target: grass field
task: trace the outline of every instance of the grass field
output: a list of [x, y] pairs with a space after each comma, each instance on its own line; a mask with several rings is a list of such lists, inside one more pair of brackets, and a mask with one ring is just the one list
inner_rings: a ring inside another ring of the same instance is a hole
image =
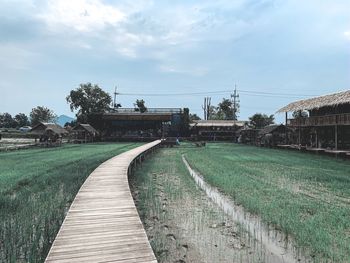
[[102, 162], [120, 153], [140, 145], [135, 143], [104, 144], [73, 145], [67, 145], [58, 148], [25, 150], [0, 154], [0, 262], [43, 262], [69, 207], [80, 187], [90, 173]]
[[206, 262], [211, 263], [216, 262], [225, 263], [240, 262], [244, 263], [271, 262], [269, 256], [242, 227], [234, 222], [215, 204], [196, 185], [183, 164], [181, 154], [184, 148], [176, 147], [169, 149], [159, 149], [152, 157], [148, 158], [136, 171], [131, 180], [131, 186], [137, 207], [153, 249], [159, 263], [174, 262]]
[[209, 144], [204, 148], [184, 150], [185, 155], [191, 166], [201, 173], [207, 182], [215, 186], [234, 199], [236, 203], [243, 205], [248, 211], [258, 215], [266, 222], [283, 231], [294, 238], [298, 247], [307, 249], [317, 262], [350, 262], [350, 162], [331, 158], [289, 151], [261, 148], [230, 144]]

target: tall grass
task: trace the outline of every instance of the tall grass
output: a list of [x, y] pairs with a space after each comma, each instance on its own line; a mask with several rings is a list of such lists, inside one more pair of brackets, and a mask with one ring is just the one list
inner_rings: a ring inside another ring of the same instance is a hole
[[236, 203], [241, 204], [249, 211], [258, 215], [266, 222], [283, 231], [294, 238], [298, 247], [307, 249], [315, 259], [316, 262], [350, 262], [350, 162], [338, 160], [326, 157], [287, 151], [228, 144], [208, 144], [206, 148], [191, 150], [186, 153], [186, 157], [192, 166], [202, 174], [207, 182], [217, 187], [225, 193], [233, 197]]
[[102, 162], [114, 156], [137, 146], [135, 143], [122, 143], [118, 144], [98, 144], [76, 145], [67, 145], [59, 148], [26, 150], [7, 153], [0, 153], [0, 262], [43, 262], [64, 218], [69, 207], [80, 187], [90, 173]]

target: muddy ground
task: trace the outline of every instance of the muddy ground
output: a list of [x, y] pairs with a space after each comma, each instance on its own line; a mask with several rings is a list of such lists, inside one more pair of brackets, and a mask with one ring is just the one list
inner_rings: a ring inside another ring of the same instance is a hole
[[248, 232], [228, 218], [206, 195], [203, 191], [198, 188], [190, 176], [181, 160], [181, 149], [162, 149], [156, 153], [155, 159], [151, 158], [139, 167], [130, 181], [134, 199], [152, 247], [159, 262], [244, 262], [267, 262], [268, 256], [263, 248], [259, 246], [259, 242], [251, 237]]

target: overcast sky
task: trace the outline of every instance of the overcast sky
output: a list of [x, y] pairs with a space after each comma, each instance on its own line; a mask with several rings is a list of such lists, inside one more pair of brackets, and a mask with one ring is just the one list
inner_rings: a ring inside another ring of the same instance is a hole
[[[320, 95], [350, 89], [350, 0], [186, 0], [129, 0], [0, 0], [0, 111], [15, 114], [19, 112], [29, 113], [34, 106], [43, 105], [53, 109], [58, 115], [63, 114], [74, 116], [65, 100], [70, 90], [78, 87], [80, 83], [93, 82], [112, 94], [116, 84], [121, 93], [171, 93], [208, 92], [232, 90], [236, 82], [240, 94], [241, 106], [240, 119], [244, 120], [256, 112], [272, 114], [284, 105], [307, 95]], [[131, 96], [119, 96], [119, 101], [125, 107], [131, 107], [136, 98], [144, 98], [148, 107], [189, 107], [192, 112], [202, 115], [201, 107], [204, 95], [159, 97]], [[299, 95], [260, 96], [246, 91]], [[215, 104], [230, 94], [212, 94], [212, 103]]]

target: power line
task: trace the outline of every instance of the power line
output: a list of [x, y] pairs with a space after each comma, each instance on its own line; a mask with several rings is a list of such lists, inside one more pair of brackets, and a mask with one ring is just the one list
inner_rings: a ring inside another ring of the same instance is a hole
[[270, 94], [272, 95], [256, 94], [246, 94], [242, 93], [243, 95], [248, 96], [259, 97], [276, 98], [284, 98], [288, 99], [293, 98], [299, 99], [307, 96], [301, 95], [274, 95]]
[[228, 90], [223, 90], [225, 91], [214, 91], [200, 92], [182, 93], [119, 93], [119, 95], [130, 96], [182, 96], [194, 95], [198, 95], [217, 94], [224, 94], [232, 92]]
[[[172, 96], [188, 96], [209, 95], [218, 95], [231, 94], [232, 91], [228, 90], [223, 90], [219, 91], [207, 91], [199, 92], [177, 93], [121, 93], [123, 92], [118, 93], [118, 95], [127, 96], [165, 96], [163, 97]], [[264, 92], [256, 91], [240, 90], [236, 90], [243, 94], [247, 96], [269, 97], [285, 98], [289, 98], [294, 97], [292, 98], [309, 97], [314, 97], [318, 95], [302, 94], [282, 93]]]
[[298, 94], [284, 93], [279, 93], [265, 92], [255, 91], [239, 90], [239, 92], [243, 93], [254, 94], [269, 95], [273, 95], [290, 96], [298, 96], [311, 97], [315, 97], [319, 95], [302, 94]]

